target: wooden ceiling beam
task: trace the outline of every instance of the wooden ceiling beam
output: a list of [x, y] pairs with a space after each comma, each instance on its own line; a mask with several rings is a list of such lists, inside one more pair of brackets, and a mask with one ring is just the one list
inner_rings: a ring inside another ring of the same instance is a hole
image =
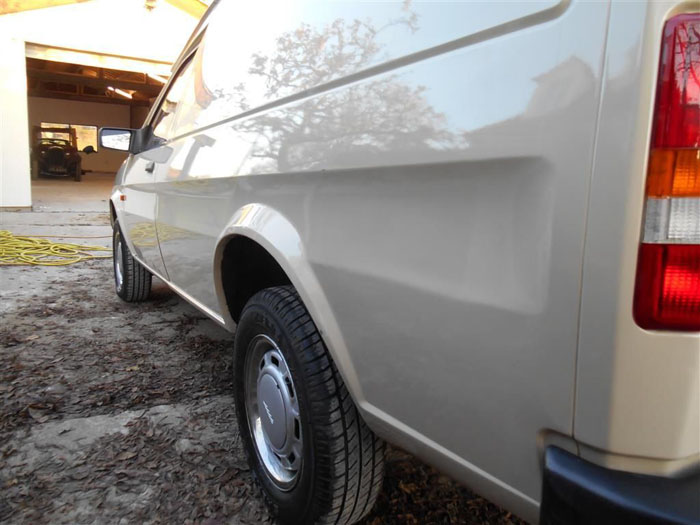
[[61, 93], [40, 89], [30, 89], [28, 91], [28, 96], [32, 97], [36, 97], [69, 100], [84, 102], [91, 102], [122, 105], [133, 106], [139, 106], [150, 107], [150, 100], [142, 100], [121, 98], [93, 97], [86, 95], [84, 95]]
[[93, 67], [99, 67], [116, 70], [156, 74], [166, 77], [170, 75], [172, 64], [137, 58], [105, 54], [100, 54], [70, 49], [46, 46], [28, 42], [25, 46], [26, 57], [40, 60], [78, 64]]
[[122, 80], [115, 80], [74, 75], [67, 75], [45, 70], [33, 69], [27, 68], [27, 76], [44, 82], [53, 82], [82, 85], [100, 89], [107, 89], [107, 87], [111, 87], [142, 92], [150, 97], [157, 96], [162, 89], [162, 85], [157, 85], [126, 81]]

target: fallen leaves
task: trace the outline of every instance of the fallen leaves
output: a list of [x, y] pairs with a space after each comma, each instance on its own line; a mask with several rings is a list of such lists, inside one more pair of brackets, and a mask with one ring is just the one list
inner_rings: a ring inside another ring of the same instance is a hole
[[443, 523], [480, 524], [525, 525], [522, 521], [512, 516], [486, 500], [477, 496], [439, 472], [400, 450], [389, 447], [387, 453], [384, 484], [375, 507], [363, 522], [364, 525]]
[[115, 459], [117, 461], [124, 461], [130, 459], [131, 459], [137, 456], [137, 453], [132, 451], [124, 451], [117, 455]]
[[29, 405], [27, 408], [27, 413], [31, 418], [39, 423], [45, 423], [50, 418], [42, 408], [44, 407], [34, 405]]
[[399, 482], [398, 486], [400, 490], [409, 495], [415, 493], [417, 490], [417, 486], [413, 483], [404, 483], [403, 481], [399, 481]]

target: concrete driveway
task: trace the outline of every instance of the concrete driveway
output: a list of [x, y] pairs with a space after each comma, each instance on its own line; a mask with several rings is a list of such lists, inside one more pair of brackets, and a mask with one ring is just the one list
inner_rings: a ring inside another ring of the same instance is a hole
[[[262, 523], [271, 521], [247, 466], [238, 433], [231, 395], [230, 370], [232, 336], [186, 303], [155, 278], [151, 300], [138, 306], [120, 302], [113, 290], [111, 259], [100, 259], [62, 267], [0, 267], [1, 312], [0, 339], [0, 521], [11, 523]], [[519, 521], [401, 451], [389, 450], [384, 492], [366, 523], [510, 523]], [[64, 240], [108, 246], [112, 245], [106, 199], [112, 179], [89, 174], [81, 184], [82, 198], [74, 199], [77, 183], [68, 180], [40, 181], [35, 186], [35, 212], [0, 212], [0, 228], [27, 235], [77, 235], [91, 238]]]

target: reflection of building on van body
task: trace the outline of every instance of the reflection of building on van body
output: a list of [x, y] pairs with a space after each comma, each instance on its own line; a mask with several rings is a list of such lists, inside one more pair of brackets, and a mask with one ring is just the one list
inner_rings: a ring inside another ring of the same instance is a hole
[[[236, 16], [235, 3], [217, 3], [183, 51], [169, 83], [141, 130], [128, 131], [131, 156], [118, 175], [112, 200], [118, 294], [127, 301], [145, 300], [154, 273], [207, 314], [237, 334], [234, 347], [235, 398], [243, 438], [264, 492], [286, 522], [356, 522], [370, 510], [382, 483], [384, 439], [402, 446], [527, 520], [633, 521], [662, 516], [682, 523], [700, 520], [693, 496], [700, 488], [700, 381], [694, 373], [700, 361], [700, 302], [691, 286], [673, 288], [676, 271], [695, 284], [700, 257], [693, 219], [700, 190], [690, 183], [689, 194], [644, 195], [648, 148], [682, 160], [676, 148], [697, 149], [700, 143], [682, 112], [697, 110], [695, 71], [700, 65], [694, 33], [700, 26], [698, 13], [682, 14], [689, 4], [598, 3], [554, 1], [539, 3], [396, 4], [289, 2], [272, 7], [266, 1], [251, 5], [246, 17]], [[140, 244], [131, 238], [135, 225], [154, 224], [157, 244]], [[683, 107], [654, 111], [657, 76], [670, 104], [686, 96]], [[658, 117], [679, 114], [671, 143]], [[673, 233], [653, 210], [672, 205]], [[660, 52], [667, 58], [658, 72], [641, 64], [656, 63]], [[649, 121], [659, 130], [652, 142]], [[645, 498], [650, 486], [658, 499]]]

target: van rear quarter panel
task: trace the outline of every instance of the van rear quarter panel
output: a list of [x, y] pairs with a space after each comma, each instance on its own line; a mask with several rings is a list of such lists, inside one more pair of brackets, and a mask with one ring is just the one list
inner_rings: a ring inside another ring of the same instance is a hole
[[665, 460], [686, 460], [679, 463], [700, 465], [700, 334], [643, 330], [636, 325], [632, 315], [636, 260], [641, 234], [646, 173], [652, 114], [664, 21], [681, 12], [698, 12], [698, 2], [613, 2], [611, 11], [606, 70], [603, 85], [600, 122], [592, 181], [583, 282], [575, 425], [575, 437], [581, 442], [594, 448], [629, 457], [618, 467], [635, 469], [633, 458]]
[[[450, 471], [453, 475], [529, 519], [536, 519], [541, 486], [537, 438], [543, 428], [572, 434], [576, 348], [586, 209], [608, 12], [607, 2], [536, 3], [380, 4], [324, 3], [324, 20], [304, 19], [305, 9], [291, 10], [289, 27], [267, 26], [273, 45], [253, 56], [248, 42], [236, 47], [236, 34], [216, 8], [198, 57], [202, 83], [191, 93], [193, 104], [205, 97], [207, 106], [177, 117], [189, 134], [172, 142], [172, 160], [158, 168], [158, 230], [173, 233], [161, 239], [161, 250], [171, 281], [202, 303], [217, 309], [211, 268], [217, 241], [235, 212], [255, 202], [275, 211], [294, 227], [301, 242], [293, 256], [305, 258], [339, 328], [336, 341], [319, 325], [336, 360], [352, 368], [358, 382], [352, 393], [370, 424], [382, 435]], [[240, 90], [202, 95], [208, 72], [225, 70], [224, 63], [243, 64]], [[351, 37], [354, 20], [363, 20], [382, 37]], [[229, 39], [227, 62], [206, 54]], [[217, 124], [212, 117], [225, 109], [244, 112]], [[314, 312], [314, 296], [301, 281], [302, 294]], [[334, 27], [347, 37], [340, 54]]]

